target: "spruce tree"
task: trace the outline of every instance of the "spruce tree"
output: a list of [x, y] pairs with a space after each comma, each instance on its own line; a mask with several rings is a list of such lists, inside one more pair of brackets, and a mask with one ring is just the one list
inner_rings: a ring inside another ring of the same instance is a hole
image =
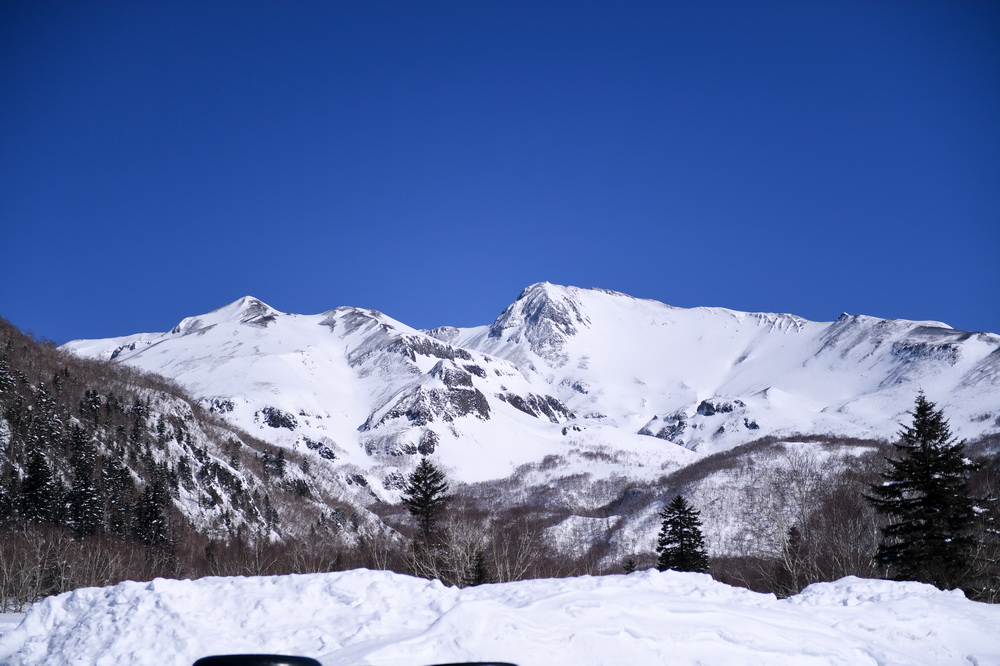
[[126, 536], [132, 531], [135, 508], [135, 500], [136, 490], [134, 482], [128, 470], [117, 457], [113, 456], [106, 460], [101, 473], [101, 481], [105, 503], [106, 526], [110, 533], [120, 536]]
[[20, 491], [18, 501], [19, 514], [26, 522], [61, 524], [63, 517], [63, 498], [65, 490], [62, 484], [55, 476], [44, 454], [37, 448], [32, 451], [26, 466], [26, 474], [20, 485]]
[[143, 491], [136, 508], [135, 535], [136, 539], [147, 546], [162, 546], [168, 543], [169, 535], [166, 516], [164, 510], [168, 500], [168, 496], [163, 488], [158, 484], [149, 484]]
[[878, 511], [888, 517], [889, 523], [881, 529], [882, 539], [875, 557], [877, 561], [887, 567], [896, 579], [922, 581], [946, 589], [960, 586], [966, 576], [975, 544], [973, 530], [976, 518], [975, 503], [970, 494], [970, 477], [976, 466], [964, 456], [964, 442], [955, 441], [943, 413], [921, 393], [916, 397], [912, 425], [903, 427], [894, 445], [896, 456], [887, 459], [888, 466], [881, 483], [871, 486], [871, 494], [867, 498]]
[[86, 431], [74, 424], [69, 431], [67, 441], [70, 450], [73, 479], [67, 499], [68, 521], [78, 536], [89, 536], [97, 533], [103, 528], [104, 520], [103, 500], [97, 487], [95, 467], [97, 454], [93, 441]]
[[402, 502], [407, 509], [417, 520], [420, 534], [424, 539], [428, 539], [434, 532], [438, 521], [449, 498], [447, 494], [448, 484], [443, 473], [425, 457], [420, 462], [413, 473], [409, 476], [407, 484], [403, 490]]
[[708, 557], [701, 529], [699, 514], [682, 496], [678, 495], [661, 511], [660, 515], [663, 520], [656, 549], [659, 556], [657, 567], [660, 571], [670, 570], [707, 573], [709, 569]]
[[84, 471], [78, 471], [74, 477], [67, 501], [68, 507], [68, 519], [70, 524], [77, 536], [88, 536], [96, 534], [102, 530], [104, 525], [103, 502], [92, 476]]

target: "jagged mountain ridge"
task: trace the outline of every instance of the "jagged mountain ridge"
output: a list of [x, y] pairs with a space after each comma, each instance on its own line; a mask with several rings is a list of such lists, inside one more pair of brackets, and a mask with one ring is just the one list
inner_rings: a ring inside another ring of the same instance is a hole
[[577, 463], [586, 467], [586, 452], [612, 450], [632, 473], [652, 475], [766, 435], [827, 434], [854, 437], [892, 437], [920, 389], [945, 408], [958, 435], [970, 438], [1000, 430], [1000, 335], [957, 331], [942, 323], [889, 320], [846, 314], [832, 322], [812, 322], [787, 314], [747, 313], [719, 308], [678, 308], [613, 292], [540, 283], [529, 287], [489, 326], [419, 331], [376, 311], [343, 306], [317, 315], [288, 315], [248, 296], [206, 315], [184, 319], [171, 332], [67, 343], [65, 348], [79, 354], [129, 364], [173, 378], [225, 418], [266, 440], [313, 454], [334, 466], [346, 478], [369, 482], [373, 496], [392, 498], [415, 455], [433, 453], [461, 481], [507, 477], [519, 464], [537, 462], [549, 454], [578, 454]]

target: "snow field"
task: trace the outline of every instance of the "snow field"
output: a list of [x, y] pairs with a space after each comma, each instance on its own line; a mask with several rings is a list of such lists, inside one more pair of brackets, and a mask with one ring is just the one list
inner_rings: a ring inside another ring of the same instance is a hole
[[188, 664], [207, 654], [269, 652], [314, 656], [326, 666], [373, 664], [407, 666], [469, 660], [503, 660], [526, 666], [705, 664], [880, 664], [1000, 664], [1000, 607], [968, 601], [960, 592], [943, 592], [927, 585], [846, 578], [840, 581], [814, 585], [787, 601], [722, 584], [703, 574], [647, 571], [626, 575], [525, 581], [461, 589], [389, 572], [357, 570], [337, 573], [255, 578], [209, 578], [193, 581], [162, 580], [79, 590], [44, 600], [32, 608], [19, 626], [0, 637], [0, 663], [15, 666], [26, 664]]

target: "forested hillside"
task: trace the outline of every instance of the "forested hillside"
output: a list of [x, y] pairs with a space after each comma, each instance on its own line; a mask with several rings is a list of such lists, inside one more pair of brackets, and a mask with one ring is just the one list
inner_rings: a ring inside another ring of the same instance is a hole
[[[0, 600], [11, 606], [70, 588], [162, 575], [187, 576], [208, 573], [255, 573], [263, 568], [262, 552], [270, 543], [308, 534], [311, 542], [353, 540], [363, 520], [351, 507], [331, 496], [328, 488], [310, 472], [308, 462], [225, 424], [198, 406], [168, 380], [130, 368], [80, 358], [28, 337], [0, 318]], [[331, 566], [326, 554], [307, 554], [297, 550], [300, 568], [325, 569]], [[329, 557], [332, 562], [340, 552], [332, 547]]]

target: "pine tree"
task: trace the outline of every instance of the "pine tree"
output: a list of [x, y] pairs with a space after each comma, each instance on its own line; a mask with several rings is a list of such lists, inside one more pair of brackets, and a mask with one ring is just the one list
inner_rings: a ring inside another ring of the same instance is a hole
[[657, 567], [660, 571], [671, 570], [707, 573], [709, 569], [708, 557], [702, 533], [699, 512], [692, 508], [682, 496], [678, 495], [661, 511], [660, 515], [663, 520], [658, 539], [657, 551], [659, 555]]
[[410, 514], [414, 516], [417, 520], [421, 536], [427, 540], [434, 532], [438, 521], [449, 499], [447, 494], [448, 484], [443, 473], [425, 457], [420, 462], [413, 473], [409, 476], [407, 484], [403, 490], [403, 502]]
[[887, 516], [890, 522], [882, 529], [882, 541], [875, 556], [876, 560], [890, 569], [896, 579], [927, 582], [944, 589], [960, 586], [966, 575], [975, 543], [973, 530], [976, 518], [975, 503], [970, 494], [970, 477], [976, 466], [964, 456], [964, 442], [956, 442], [942, 412], [921, 393], [916, 398], [912, 425], [904, 427], [894, 445], [897, 457], [887, 459], [888, 469], [882, 475], [882, 483], [871, 486], [871, 493], [867, 498], [878, 511]]

